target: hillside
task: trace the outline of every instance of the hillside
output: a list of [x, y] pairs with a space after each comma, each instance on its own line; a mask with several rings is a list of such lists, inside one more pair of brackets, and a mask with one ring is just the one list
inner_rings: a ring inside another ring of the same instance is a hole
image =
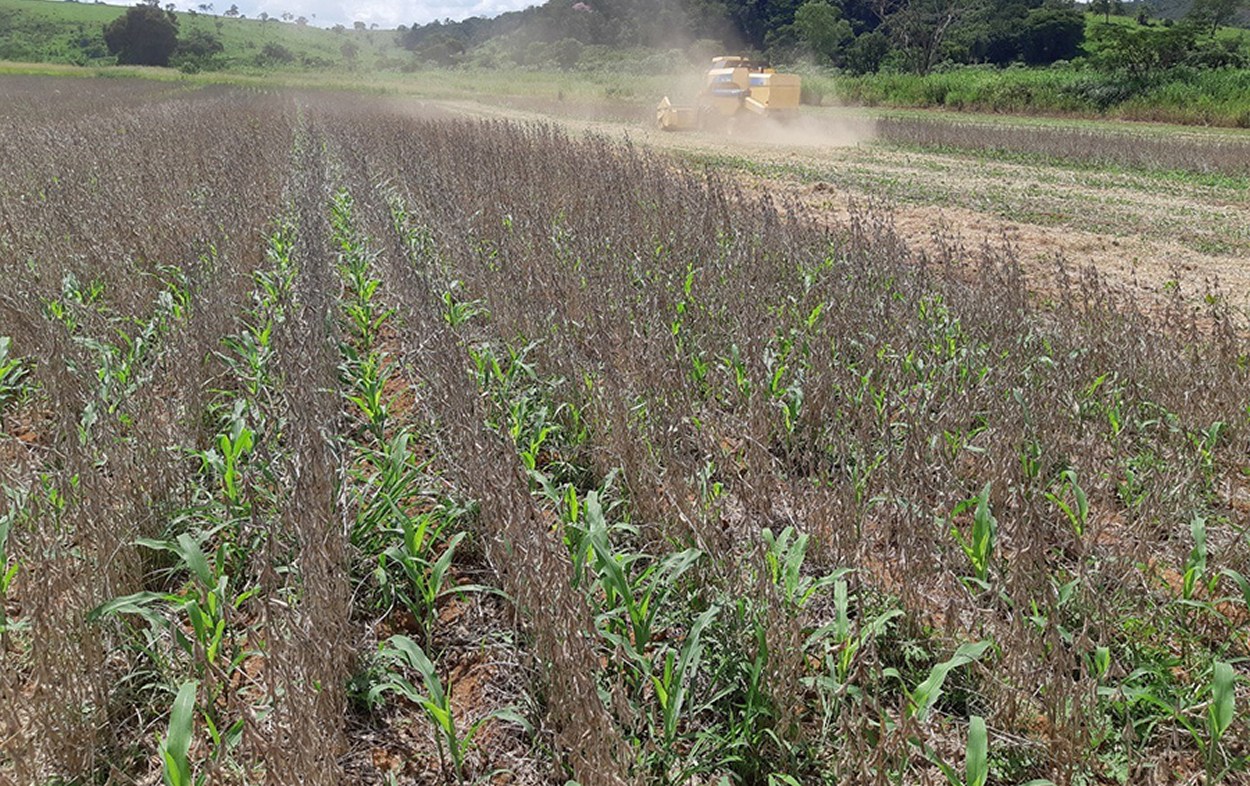
[[[180, 37], [198, 30], [211, 34], [221, 41], [224, 51], [215, 58], [215, 67], [242, 69], [258, 66], [271, 67], [316, 68], [354, 65], [348, 54], [355, 50], [355, 65], [362, 68], [399, 68], [411, 56], [397, 45], [394, 30], [324, 29], [293, 21], [249, 19], [180, 12], [176, 14]], [[0, 0], [0, 60], [63, 63], [83, 65], [113, 63], [101, 35], [104, 26], [125, 12], [125, 6], [41, 0]], [[278, 57], [264, 55], [266, 44], [275, 47], [266, 51]]]

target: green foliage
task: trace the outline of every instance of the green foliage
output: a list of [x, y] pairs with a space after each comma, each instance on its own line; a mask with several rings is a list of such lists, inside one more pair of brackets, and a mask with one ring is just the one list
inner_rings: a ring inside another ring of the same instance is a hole
[[989, 775], [988, 762], [988, 734], [984, 718], [975, 716], [970, 719], [966, 754], [965, 777], [965, 786], [985, 786]]
[[[440, 759], [447, 782], [464, 783], [477, 781], [468, 777], [466, 759], [481, 728], [492, 720], [507, 721], [528, 730], [529, 723], [514, 710], [510, 708], [494, 710], [473, 720], [465, 728], [458, 724], [452, 709], [450, 695], [431, 660], [417, 644], [405, 636], [394, 636], [381, 646], [381, 656], [391, 667], [384, 680], [369, 691], [370, 702], [376, 702], [384, 693], [394, 693], [418, 705], [434, 726]], [[401, 668], [414, 671], [421, 677], [421, 687], [416, 686], [402, 673]]]
[[[961, 644], [950, 658], [935, 665], [924, 680], [910, 690], [904, 687], [908, 700], [909, 714], [920, 721], [925, 720], [936, 705], [943, 693], [945, 682], [952, 671], [980, 660], [991, 648], [993, 642], [983, 641], [982, 642]], [[896, 670], [887, 669], [888, 676], [902, 678]]]
[[822, 0], [811, 0], [800, 7], [795, 13], [794, 25], [802, 39], [813, 53], [829, 61], [837, 60], [845, 47], [854, 37], [850, 23], [841, 18], [841, 13], [838, 8]]
[[3, 486], [5, 508], [0, 515], [0, 640], [7, 640], [8, 631], [18, 626], [10, 622], [7, 607], [10, 589], [21, 568], [21, 562], [15, 557], [10, 555], [10, 541], [15, 525], [19, 522], [21, 513], [25, 505], [25, 493], [18, 489]]
[[174, 701], [167, 736], [161, 741], [160, 750], [163, 766], [163, 776], [166, 786], [193, 786], [192, 771], [188, 756], [193, 736], [194, 720], [194, 712], [198, 687], [198, 681], [188, 681], [181, 686]]
[[1132, 78], [1146, 80], [1184, 63], [1194, 50], [1197, 34], [1196, 28], [1183, 24], [1166, 27], [1131, 27], [1113, 24], [1109, 25], [1103, 24], [1095, 27], [1092, 34], [1092, 44], [1098, 52], [1095, 63], [1104, 70], [1125, 72]]
[[973, 569], [973, 577], [982, 588], [987, 588], [997, 529], [997, 521], [990, 510], [989, 499], [991, 486], [988, 482], [980, 494], [962, 503], [955, 508], [954, 516], [958, 516], [969, 508], [974, 508], [972, 528], [970, 534], [965, 536], [958, 527], [952, 527], [951, 533], [968, 559]]
[[282, 44], [274, 42], [266, 42], [255, 57], [258, 65], [288, 65], [295, 62], [296, 56], [292, 50]]
[[1041, 114], [1056, 113], [1235, 127], [1250, 127], [1250, 71], [1238, 69], [1209, 69], [1181, 66], [1144, 81], [1115, 70], [1100, 70], [1071, 66], [1048, 69], [1001, 69], [974, 67], [933, 73], [926, 76], [883, 72], [855, 77], [843, 76], [827, 79], [828, 89], [850, 103], [910, 107], [933, 107], [974, 112]]
[[23, 358], [13, 355], [11, 338], [4, 336], [0, 336], [0, 414], [10, 405], [22, 399], [27, 389], [26, 381], [30, 370], [29, 366]]
[[890, 50], [890, 44], [888, 36], [882, 32], [878, 30], [862, 34], [856, 37], [850, 45], [846, 47], [844, 54], [844, 66], [851, 74], [860, 75], [876, 72], [880, 69]]
[[1062, 511], [1078, 538], [1084, 537], [1089, 520], [1090, 511], [1088, 498], [1086, 493], [1078, 483], [1075, 470], [1068, 469], [1062, 473], [1058, 492], [1046, 492], [1046, 498]]
[[174, 55], [171, 59], [172, 64], [184, 69], [203, 69], [220, 67], [218, 56], [224, 52], [224, 45], [218, 36], [202, 28], [194, 28], [179, 36], [178, 42]]
[[1194, 0], [1186, 17], [1200, 27], [1209, 28], [1210, 35], [1214, 36], [1222, 26], [1229, 24], [1238, 13], [1247, 8], [1247, 0]]
[[1048, 65], [1057, 61], [1074, 59], [1080, 54], [1086, 30], [1084, 15], [1074, 8], [1043, 7], [1030, 10], [1019, 33], [1019, 51], [1021, 59], [1028, 65]]
[[124, 14], [104, 28], [104, 38], [110, 53], [115, 54], [119, 64], [162, 66], [168, 65], [178, 45], [178, 24], [173, 14], [163, 10], [158, 6], [145, 4], [129, 7]]
[[[13, 299], [34, 304], [20, 350], [38, 358], [40, 388], [20, 394], [23, 406], [61, 385], [97, 402], [98, 424], [74, 445], [76, 408], [54, 450], [24, 450], [0, 471], [32, 490], [1, 523], [4, 610], [35, 624], [4, 629], [20, 667], [58, 665], [46, 643], [107, 646], [105, 668], [82, 670], [91, 702], [44, 702], [54, 715], [64, 706], [89, 735], [119, 717], [118, 742], [142, 738], [132, 761], [102, 750], [109, 777], [153, 781], [302, 779], [332, 771], [341, 748], [292, 752], [300, 767], [273, 772], [274, 739], [400, 739], [410, 760], [432, 759], [436, 740], [446, 783], [493, 780], [489, 765], [535, 759], [538, 780], [618, 777], [622, 782], [764, 784], [919, 782], [941, 771], [953, 785], [1017, 784], [1039, 774], [1085, 783], [1116, 780], [1119, 762], [1204, 761], [1208, 783], [1241, 771], [1246, 734], [1238, 705], [1249, 587], [1231, 493], [1244, 478], [1246, 368], [1241, 337], [1187, 329], [1192, 311], [1127, 311], [1093, 278], [1038, 307], [1010, 253], [947, 250], [931, 265], [870, 216], [834, 234], [761, 205], [741, 211], [712, 176], [557, 129], [413, 119], [346, 98], [302, 94], [298, 104], [261, 99], [235, 120], [246, 140], [290, 112], [274, 150], [238, 152], [272, 162], [236, 171], [244, 195], [299, 193], [299, 226], [263, 214], [177, 276], [125, 301], [135, 261], [87, 282], [17, 265]], [[489, 685], [532, 705], [537, 735], [493, 734], [462, 698], [458, 674], [478, 663], [499, 671]], [[493, 569], [521, 599], [514, 610], [501, 593], [466, 595], [450, 622], [446, 599]], [[56, 211], [5, 201], [40, 243]], [[351, 689], [372, 714], [340, 724], [351, 661], [363, 663]], [[25, 592], [64, 588], [68, 614], [44, 613]], [[89, 171], [102, 177], [73, 199], [110, 187], [104, 155]], [[991, 731], [980, 714], [998, 700], [1012, 703]], [[237, 313], [189, 312], [190, 304], [243, 303]], [[181, 185], [159, 194], [185, 214]], [[350, 643], [380, 639], [380, 651], [350, 653]], [[195, 121], [220, 115], [220, 90]], [[209, 234], [247, 201], [230, 200]], [[100, 586], [128, 594], [101, 603]]]

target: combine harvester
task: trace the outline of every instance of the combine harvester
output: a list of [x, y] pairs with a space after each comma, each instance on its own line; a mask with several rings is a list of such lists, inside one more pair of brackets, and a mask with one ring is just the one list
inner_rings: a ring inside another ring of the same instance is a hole
[[657, 108], [657, 125], [661, 130], [672, 131], [699, 129], [734, 131], [736, 127], [757, 118], [771, 118], [784, 121], [797, 117], [800, 100], [800, 77], [792, 74], [780, 74], [769, 68], [754, 68], [745, 57], [721, 56], [713, 59], [702, 90], [694, 106], [676, 106], [665, 96]]

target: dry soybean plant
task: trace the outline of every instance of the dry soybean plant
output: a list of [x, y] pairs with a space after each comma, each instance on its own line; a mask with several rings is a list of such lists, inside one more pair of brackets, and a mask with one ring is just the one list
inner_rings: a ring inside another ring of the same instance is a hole
[[[928, 255], [907, 248], [879, 210], [830, 226], [791, 204], [743, 196], [729, 177], [629, 146], [551, 128], [424, 115], [373, 98], [18, 79], [0, 139], [0, 392], [0, 687], [0, 778], [14, 782], [714, 784], [1236, 782], [1247, 770], [1247, 643], [1250, 632], [1250, 344], [1217, 292], [1175, 290], [1164, 303], [1138, 304], [1093, 271], [1059, 266], [1044, 303], [1029, 294], [1011, 250], [946, 243]], [[44, 87], [63, 91], [61, 109], [12, 110]]]

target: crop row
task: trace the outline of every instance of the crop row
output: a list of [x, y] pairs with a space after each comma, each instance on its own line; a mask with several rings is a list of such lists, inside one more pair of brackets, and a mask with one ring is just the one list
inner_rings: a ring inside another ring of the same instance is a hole
[[1011, 250], [938, 243], [928, 256], [906, 247], [883, 214], [862, 212], [833, 227], [790, 205], [744, 195], [723, 175], [595, 137], [573, 138], [553, 128], [427, 117], [363, 97], [166, 92], [58, 84], [76, 114], [12, 116], [0, 147], [0, 274], [13, 283], [0, 297], [1, 617], [0, 775], [21, 782], [163, 779], [168, 783], [468, 783], [505, 777], [524, 783], [1020, 783], [1139, 782], [1158, 773], [1231, 780], [1245, 768], [1250, 554], [1243, 529], [1250, 502], [1250, 346], [1219, 293], [1174, 288], [1164, 303], [1135, 303], [1093, 272], [1059, 264], [1045, 304], [1028, 292]]

